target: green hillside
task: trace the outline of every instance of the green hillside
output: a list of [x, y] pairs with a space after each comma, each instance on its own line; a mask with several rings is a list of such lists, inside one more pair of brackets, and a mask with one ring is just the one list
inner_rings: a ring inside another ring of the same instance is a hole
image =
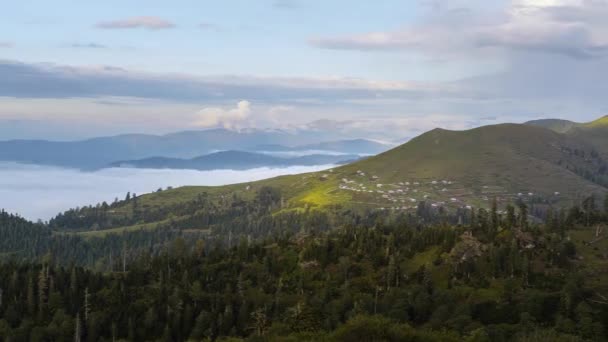
[[527, 194], [531, 193], [545, 197], [551, 197], [558, 193], [560, 198], [577, 199], [581, 194], [605, 190], [588, 179], [584, 179], [584, 172], [598, 173], [603, 161], [599, 158], [590, 157], [592, 148], [583, 142], [542, 128], [511, 124], [504, 124], [478, 128], [466, 131], [450, 131], [439, 129], [426, 133], [395, 149], [371, 159], [345, 166], [343, 170], [361, 169], [378, 177], [380, 181], [392, 184], [396, 182], [418, 182], [422, 185], [436, 182], [435, 188], [440, 188], [459, 200], [458, 191], [479, 196], [487, 195], [513, 197], [520, 193]]
[[593, 121], [585, 123], [579, 123], [563, 120], [552, 119], [531, 121], [525, 124], [542, 127], [577, 138], [590, 144], [600, 152], [605, 155], [608, 155], [608, 115]]
[[[422, 201], [433, 210], [441, 208], [451, 210], [486, 207], [496, 198], [501, 209], [509, 203], [521, 202], [539, 205], [571, 206], [591, 194], [603, 195], [608, 183], [606, 163], [590, 144], [575, 137], [528, 125], [502, 124], [463, 131], [433, 130], [387, 152], [344, 166], [321, 172], [279, 177], [262, 181], [218, 187], [186, 187], [144, 195], [132, 200], [94, 208], [84, 208], [67, 212], [50, 223], [55, 229], [81, 232], [95, 230], [95, 236], [109, 232], [148, 230], [163, 226], [202, 230], [231, 222], [239, 215], [247, 213], [249, 222], [268, 214], [277, 215], [302, 212], [312, 209], [333, 210], [377, 210], [398, 213], [415, 213]], [[259, 192], [264, 189], [272, 189], [276, 192], [269, 205], [260, 205]]]
[[578, 125], [566, 133], [570, 135], [586, 141], [593, 145], [599, 151], [605, 155], [608, 155], [608, 116], [605, 116], [597, 120], [579, 125]]

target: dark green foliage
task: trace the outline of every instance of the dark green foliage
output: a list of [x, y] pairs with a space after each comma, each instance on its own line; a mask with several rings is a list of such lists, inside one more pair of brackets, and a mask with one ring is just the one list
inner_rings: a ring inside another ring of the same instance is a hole
[[[599, 247], [590, 254], [582, 254], [596, 236], [607, 220], [593, 196], [568, 211], [551, 209], [543, 213], [547, 224], [538, 223], [530, 214], [538, 214], [534, 206], [518, 203], [518, 211], [510, 204], [503, 215], [493, 202], [491, 209], [463, 209], [455, 213], [441, 212], [423, 202], [418, 205], [418, 216], [373, 211], [358, 213], [335, 206], [327, 210], [281, 211], [282, 194], [274, 188], [262, 188], [246, 202], [233, 195], [214, 202], [202, 194], [196, 201], [177, 204], [161, 214], [145, 214], [136, 195], [129, 195], [129, 220], [146, 220], [147, 215], [164, 215], [170, 219], [154, 229], [141, 229], [84, 237], [73, 232], [91, 211], [104, 212], [104, 205], [78, 210], [55, 220], [51, 225], [35, 224], [0, 211], [0, 218], [0, 341], [64, 341], [159, 340], [166, 341], [247, 339], [253, 341], [482, 341], [543, 340], [560, 341], [607, 340], [608, 313], [601, 270], [605, 257]], [[86, 224], [103, 225], [98, 215]], [[50, 229], [62, 221], [67, 231]], [[173, 216], [171, 211], [191, 214]], [[585, 242], [570, 236], [585, 236]]]
[[[347, 226], [332, 230], [276, 234], [254, 242], [242, 237], [229, 248], [191, 241], [185, 236], [165, 236], [172, 242], [157, 250], [121, 258], [125, 246], [113, 241], [114, 271], [101, 273], [75, 266], [62, 266], [52, 257], [38, 263], [5, 262], [0, 268], [0, 339], [108, 341], [113, 340], [152, 340], [175, 341], [236, 338], [244, 338], [254, 341], [284, 340], [289, 341], [532, 341], [536, 339], [558, 341], [604, 340], [606, 336], [607, 305], [597, 303], [595, 294], [577, 268], [575, 245], [543, 225], [528, 223], [527, 231], [521, 230], [522, 216], [511, 229], [500, 229], [492, 234], [493, 218], [478, 212], [474, 227], [441, 225], [420, 226], [403, 221], [359, 227]], [[538, 245], [528, 249], [530, 238]], [[13, 217], [10, 221], [25, 223], [21, 220]], [[544, 264], [542, 270], [533, 265]]]

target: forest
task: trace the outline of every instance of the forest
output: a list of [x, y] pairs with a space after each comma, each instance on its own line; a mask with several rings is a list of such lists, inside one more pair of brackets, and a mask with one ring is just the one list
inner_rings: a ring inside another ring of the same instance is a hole
[[[445, 214], [437, 216], [421, 205], [415, 216], [343, 215], [342, 219], [310, 212], [258, 222], [268, 233], [251, 238], [248, 234], [228, 234], [228, 240], [208, 239], [206, 235], [163, 229], [152, 232], [131, 232], [90, 240], [56, 232], [4, 212], [0, 214], [1, 250], [24, 249], [28, 258], [4, 255], [0, 273], [0, 339], [7, 341], [352, 341], [602, 341], [608, 338], [608, 295], [604, 228], [608, 222], [608, 199], [602, 205], [592, 196], [578, 206], [562, 211], [547, 210], [544, 222], [530, 220], [529, 209], [523, 202], [500, 211], [494, 202], [491, 209], [471, 210], [466, 218]], [[273, 195], [267, 192], [268, 204], [273, 203]], [[77, 263], [78, 258], [90, 261]]]

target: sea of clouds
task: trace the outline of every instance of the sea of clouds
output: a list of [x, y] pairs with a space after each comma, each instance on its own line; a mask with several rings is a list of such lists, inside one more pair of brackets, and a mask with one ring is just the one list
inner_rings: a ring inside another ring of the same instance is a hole
[[318, 171], [334, 167], [330, 165], [323, 165], [306, 167], [298, 166], [283, 168], [259, 168], [241, 171], [229, 170], [198, 171], [194, 170], [144, 169], [111, 168], [93, 172], [85, 172], [73, 169], [11, 163], [0, 163], [0, 208], [32, 220], [47, 220], [59, 213], [73, 207], [96, 204], [105, 201], [109, 203], [116, 198], [123, 199], [128, 191], [139, 195], [155, 191], [159, 188], [174, 187], [189, 185], [221, 185], [248, 182], [283, 175]]

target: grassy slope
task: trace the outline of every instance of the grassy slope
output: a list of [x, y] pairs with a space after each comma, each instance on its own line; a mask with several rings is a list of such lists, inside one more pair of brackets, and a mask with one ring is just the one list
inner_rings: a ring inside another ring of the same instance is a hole
[[[559, 191], [566, 205], [572, 199], [578, 199], [593, 192], [600, 193], [607, 190], [587, 181], [555, 163], [561, 160], [566, 160], [577, 165], [584, 162], [562, 153], [561, 147], [586, 148], [585, 144], [571, 137], [542, 128], [524, 125], [504, 124], [478, 128], [466, 131], [451, 131], [436, 129], [420, 136], [403, 145], [374, 157], [328, 171], [279, 177], [256, 182], [216, 187], [186, 187], [140, 196], [139, 205], [149, 210], [195, 199], [199, 194], [206, 193], [212, 201], [220, 201], [223, 196], [231, 196], [236, 193], [243, 200], [251, 200], [261, 186], [271, 186], [280, 188], [286, 204], [284, 210], [293, 210], [339, 204], [356, 208], [377, 208], [393, 205], [376, 193], [378, 182], [395, 187], [398, 182], [420, 182], [419, 190], [408, 195], [420, 200], [423, 193], [429, 200], [440, 202], [457, 196], [459, 205], [489, 206], [488, 196], [501, 196], [508, 200], [519, 192], [541, 194], [547, 197]], [[343, 179], [374, 190], [374, 193], [346, 191], [340, 188], [343, 184]], [[446, 180], [454, 181], [446, 193], [440, 186], [430, 185], [432, 180]], [[118, 208], [116, 213], [128, 212], [128, 208]], [[357, 171], [363, 171], [365, 176], [358, 175]]]
[[608, 116], [603, 117], [588, 123], [577, 123], [564, 120], [557, 120], [553, 119], [532, 121], [525, 124], [547, 128], [554, 131], [572, 136], [585, 141], [591, 144], [600, 152], [608, 156]]
[[608, 156], [608, 116], [605, 116], [597, 120], [587, 123], [579, 125], [567, 132], [570, 135], [587, 141], [596, 147], [603, 154]]
[[422, 135], [395, 149], [364, 161], [345, 166], [345, 170], [363, 169], [373, 173], [385, 181], [393, 182], [398, 180], [407, 179], [437, 180], [446, 179], [454, 180], [471, 189], [480, 190], [485, 186], [499, 185], [509, 191], [535, 191], [547, 194], [557, 191], [569, 196], [576, 196], [579, 192], [598, 191], [598, 187], [555, 164], [561, 159], [568, 158], [558, 149], [563, 146], [572, 146], [582, 148], [583, 145], [564, 136], [541, 128], [511, 124], [488, 126], [467, 131], [450, 131], [437, 129]]

